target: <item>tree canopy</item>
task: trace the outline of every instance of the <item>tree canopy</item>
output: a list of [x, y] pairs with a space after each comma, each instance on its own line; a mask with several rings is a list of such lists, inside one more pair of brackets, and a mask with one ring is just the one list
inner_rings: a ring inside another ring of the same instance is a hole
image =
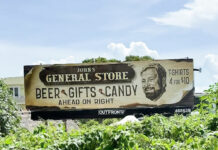
[[[99, 57], [97, 58], [89, 58], [82, 61], [82, 63], [100, 63], [115, 62], [121, 62], [120, 60], [114, 59], [108, 59], [103, 57]], [[152, 60], [153, 58], [149, 56], [140, 56], [130, 55], [125, 57], [125, 62], [130, 61], [143, 61]]]
[[130, 55], [125, 57], [125, 61], [143, 61], [152, 60], [153, 58], [149, 56], [138, 56]]

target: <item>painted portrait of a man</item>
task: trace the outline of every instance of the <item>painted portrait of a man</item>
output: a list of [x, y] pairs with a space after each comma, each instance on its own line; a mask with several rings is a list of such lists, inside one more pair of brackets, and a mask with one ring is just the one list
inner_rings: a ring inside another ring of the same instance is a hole
[[162, 95], [165, 92], [166, 88], [166, 72], [164, 68], [159, 64], [157, 63], [153, 63], [148, 66], [141, 71], [142, 83], [143, 92], [144, 92], [146, 97], [152, 101], [157, 101]]

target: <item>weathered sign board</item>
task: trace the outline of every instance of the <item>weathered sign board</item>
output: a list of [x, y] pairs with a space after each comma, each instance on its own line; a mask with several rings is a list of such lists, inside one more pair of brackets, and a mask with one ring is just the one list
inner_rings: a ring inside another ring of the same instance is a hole
[[117, 63], [87, 64], [70, 64], [46, 65], [24, 66], [25, 82], [25, 95], [26, 107], [32, 112], [32, 119], [38, 119], [38, 117], [46, 119], [88, 118], [109, 117], [122, 117], [126, 115], [133, 114], [171, 113], [185, 113], [190, 112], [194, 102], [194, 90], [193, 67], [193, 59], [174, 59], [170, 60], [163, 60], [141, 61]]

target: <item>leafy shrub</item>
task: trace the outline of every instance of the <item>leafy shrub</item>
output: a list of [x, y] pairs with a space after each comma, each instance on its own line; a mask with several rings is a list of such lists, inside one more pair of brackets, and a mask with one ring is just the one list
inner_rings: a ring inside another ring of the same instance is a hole
[[217, 113], [218, 103], [218, 83], [213, 84], [215, 85], [210, 85], [208, 90], [203, 91], [205, 92], [205, 95], [200, 98], [200, 104], [197, 106], [199, 107], [198, 111], [201, 113]]
[[57, 127], [51, 124], [47, 125], [47, 126], [43, 124], [39, 126], [32, 132], [22, 129], [19, 130], [15, 133], [0, 139], [0, 149], [22, 149], [26, 150], [31, 149], [46, 149], [51, 150], [55, 149], [62, 150], [101, 150], [101, 149], [106, 150], [114, 149], [121, 150], [128, 150], [161, 149], [165, 150], [172, 149], [176, 150], [179, 149], [210, 149], [212, 150], [217, 148], [217, 144], [218, 136], [217, 129], [215, 130], [209, 125], [213, 124], [217, 117], [215, 114], [206, 114], [202, 115], [196, 115], [184, 116], [176, 115], [168, 118], [162, 115], [146, 116], [144, 118], [140, 123], [128, 123], [124, 125], [113, 126], [92, 124], [91, 128], [87, 127], [80, 130], [74, 130], [70, 132], [65, 132], [64, 126], [61, 125]]
[[113, 119], [104, 119], [102, 123], [104, 125], [110, 125], [114, 123], [119, 121], [119, 119], [115, 119], [117, 118]]
[[[95, 126], [99, 125], [99, 122], [93, 119], [90, 119], [88, 120], [84, 123], [79, 123], [80, 128], [84, 129], [85, 128], [91, 128]], [[83, 122], [84, 122], [84, 121], [83, 120]]]
[[20, 117], [18, 117], [17, 113], [18, 109], [17, 108], [14, 100], [12, 99], [11, 92], [5, 83], [1, 80], [0, 81], [0, 136], [4, 136], [8, 134], [10, 133], [8, 132], [14, 131], [18, 126], [20, 121]]
[[[18, 149], [27, 150], [31, 149], [36, 150], [40, 149], [53, 150], [109, 150], [113, 149], [118, 150], [142, 150], [146, 149], [161, 150], [185, 150], [189, 149], [200, 150], [214, 150], [218, 149], [218, 133], [217, 129], [218, 125], [218, 117], [217, 112], [213, 113], [204, 105], [207, 111], [201, 111], [197, 114], [184, 116], [180, 115], [175, 115], [170, 117], [166, 117], [159, 114], [151, 116], [144, 116], [142, 121], [135, 123], [127, 123], [123, 125], [108, 126], [115, 120], [111, 119], [105, 119], [102, 124], [95, 120], [85, 121], [80, 130], [73, 130], [70, 132], [65, 132], [64, 126], [61, 125], [57, 127], [51, 124], [47, 125], [42, 124], [36, 128], [33, 132], [23, 129], [18, 130], [17, 132], [6, 136], [0, 139], [0, 149], [4, 150], [13, 149]], [[211, 104], [207, 102], [208, 106]]]

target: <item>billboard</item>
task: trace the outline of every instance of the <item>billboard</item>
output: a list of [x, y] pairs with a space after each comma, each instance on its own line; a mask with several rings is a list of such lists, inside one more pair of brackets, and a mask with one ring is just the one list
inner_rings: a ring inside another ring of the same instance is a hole
[[27, 109], [31, 110], [33, 115], [40, 116], [43, 118], [73, 118], [90, 117], [121, 116], [134, 113], [140, 113], [147, 114], [151, 113], [172, 111], [183, 112], [189, 111], [193, 107], [194, 101], [193, 59], [174, 59], [172, 60], [160, 60], [142, 61], [115, 63], [89, 64], [69, 64], [24, 66], [25, 82], [25, 100]]

